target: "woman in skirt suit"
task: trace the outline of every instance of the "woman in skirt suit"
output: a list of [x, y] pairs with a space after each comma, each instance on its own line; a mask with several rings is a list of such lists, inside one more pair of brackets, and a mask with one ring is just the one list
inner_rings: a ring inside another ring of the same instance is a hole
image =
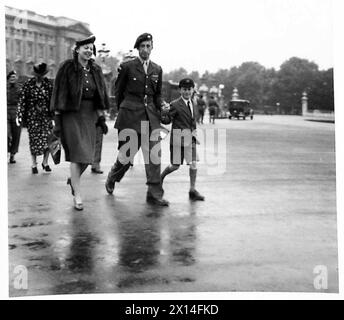
[[70, 176], [67, 181], [71, 188], [72, 195], [74, 196], [74, 206], [76, 210], [83, 210], [83, 206], [80, 188], [80, 179], [87, 166], [93, 163], [94, 154], [96, 139], [96, 125], [106, 126], [105, 121], [104, 110], [109, 108], [109, 104], [104, 77], [100, 66], [93, 62], [92, 55], [96, 53], [94, 45], [95, 37], [91, 36], [76, 42], [73, 55], [73, 59], [66, 60], [60, 67], [56, 76], [51, 104], [51, 110], [56, 114], [54, 119], [55, 125], [53, 131], [55, 135], [60, 136], [65, 153], [65, 160], [70, 162]]

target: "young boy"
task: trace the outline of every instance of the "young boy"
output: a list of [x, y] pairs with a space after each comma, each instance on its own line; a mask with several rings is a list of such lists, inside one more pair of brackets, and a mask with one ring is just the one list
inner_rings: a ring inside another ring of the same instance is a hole
[[194, 81], [189, 78], [187, 78], [180, 80], [179, 85], [181, 97], [171, 102], [170, 107], [164, 108], [161, 115], [161, 122], [164, 124], [168, 124], [172, 122], [172, 126], [170, 142], [170, 158], [171, 164], [161, 173], [161, 184], [167, 175], [178, 169], [183, 162], [184, 159], [189, 166], [190, 184], [189, 199], [195, 201], [199, 200], [203, 201], [204, 197], [195, 189], [195, 185], [197, 172], [196, 161], [197, 161], [196, 146], [197, 141], [195, 136], [196, 124], [196, 109], [192, 102], [192, 98], [194, 90]]

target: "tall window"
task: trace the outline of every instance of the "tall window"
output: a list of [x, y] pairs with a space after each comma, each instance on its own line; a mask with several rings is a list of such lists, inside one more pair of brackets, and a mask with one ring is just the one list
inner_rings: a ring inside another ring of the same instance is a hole
[[49, 59], [51, 60], [55, 60], [55, 46], [50, 45], [49, 48]]
[[39, 58], [43, 59], [44, 57], [44, 46], [43, 44], [39, 44], [38, 47], [38, 58]]
[[33, 43], [31, 42], [27, 42], [27, 57], [33, 57]]
[[7, 57], [10, 56], [10, 39], [8, 38], [6, 38], [6, 55]]
[[16, 45], [16, 54], [17, 56], [21, 56], [22, 55], [21, 44], [22, 44], [21, 40], [17, 40], [15, 41]]

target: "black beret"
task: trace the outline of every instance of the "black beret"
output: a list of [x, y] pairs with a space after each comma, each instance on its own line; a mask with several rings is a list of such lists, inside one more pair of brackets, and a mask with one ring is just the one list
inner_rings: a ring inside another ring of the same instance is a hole
[[93, 35], [89, 36], [89, 37], [77, 40], [75, 44], [79, 47], [80, 46], [91, 43], [94, 43], [96, 38], [94, 35]]
[[149, 40], [153, 41], [153, 38], [151, 34], [147, 33], [144, 33], [140, 35], [137, 39], [134, 46], [134, 49], [138, 49], [140, 45], [143, 41], [149, 41]]
[[7, 76], [7, 81], [12, 75], [16, 75], [17, 74], [16, 71], [13, 70], [9, 72]]
[[181, 80], [180, 80], [179, 84], [179, 88], [192, 88], [190, 87], [194, 88], [195, 86], [194, 81], [190, 78], [185, 78]]

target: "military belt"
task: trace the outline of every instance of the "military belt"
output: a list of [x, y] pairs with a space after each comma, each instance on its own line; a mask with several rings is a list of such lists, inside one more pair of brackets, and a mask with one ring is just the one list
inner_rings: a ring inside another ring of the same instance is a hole
[[145, 104], [147, 104], [153, 102], [153, 100], [154, 100], [152, 95], [146, 95], [142, 97], [130, 95], [131, 96], [127, 96], [125, 99], [129, 101], [135, 102], [139, 102]]

